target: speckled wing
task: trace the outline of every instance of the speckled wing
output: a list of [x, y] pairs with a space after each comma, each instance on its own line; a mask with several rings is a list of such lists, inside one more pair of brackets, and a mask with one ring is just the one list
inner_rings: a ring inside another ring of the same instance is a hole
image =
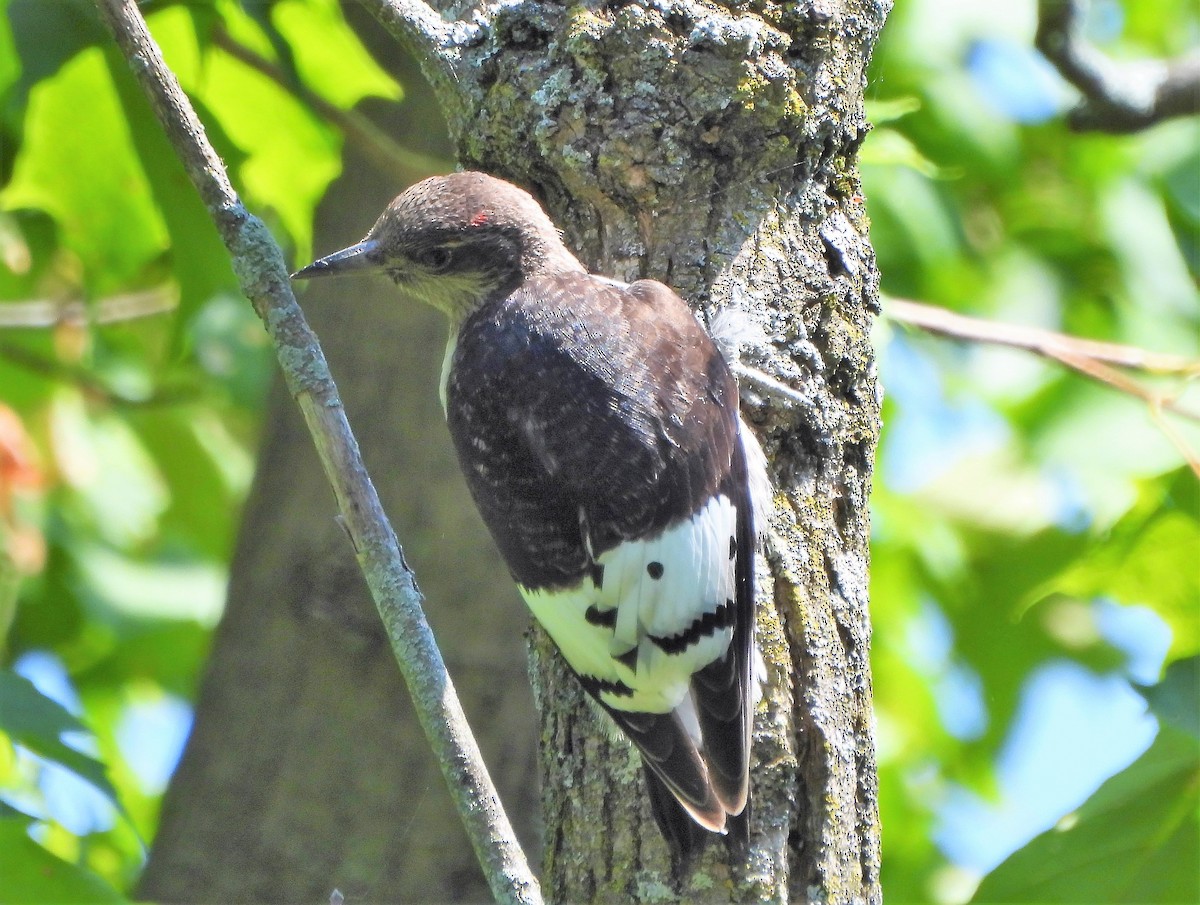
[[[472, 495], [531, 609], [583, 683], [640, 750], [651, 781], [658, 779], [696, 822], [712, 831], [725, 832], [728, 816], [744, 813], [748, 798], [754, 533], [734, 379], [711, 340], [682, 301], [663, 285], [645, 280], [628, 286], [575, 272], [538, 279], [480, 309], [461, 327], [446, 379], [447, 420]], [[660, 825], [675, 818], [661, 813], [669, 798], [652, 793]]]

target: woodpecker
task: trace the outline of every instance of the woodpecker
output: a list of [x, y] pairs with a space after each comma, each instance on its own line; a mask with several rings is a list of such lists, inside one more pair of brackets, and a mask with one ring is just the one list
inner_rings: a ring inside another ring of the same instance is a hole
[[761, 453], [739, 416], [737, 384], [714, 341], [680, 297], [662, 283], [644, 279], [630, 284], [590, 274], [564, 244], [556, 227], [531, 195], [512, 184], [475, 171], [422, 180], [395, 198], [360, 243], [316, 260], [292, 276], [297, 279], [364, 271], [382, 271], [404, 292], [445, 312], [451, 325], [441, 378], [441, 397], [454, 447], [470, 492], [524, 599], [582, 685], [640, 752], [653, 815], [678, 865], [689, 861], [713, 832], [744, 851], [748, 837], [756, 532], [750, 491]]

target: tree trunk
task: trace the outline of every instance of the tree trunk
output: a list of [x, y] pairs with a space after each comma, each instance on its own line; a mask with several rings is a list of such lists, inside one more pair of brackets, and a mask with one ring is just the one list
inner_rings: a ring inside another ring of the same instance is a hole
[[[573, 247], [594, 271], [624, 279], [652, 276], [669, 283], [705, 315], [726, 306], [747, 311], [766, 337], [746, 360], [804, 395], [787, 403], [744, 384], [743, 410], [769, 455], [776, 494], [762, 577], [758, 631], [769, 675], [755, 735], [753, 851], [749, 866], [729, 874], [719, 845], [681, 892], [685, 901], [873, 901], [879, 898], [879, 845], [867, 613], [868, 496], [880, 406], [868, 329], [877, 301], [877, 279], [856, 168], [856, 152], [866, 131], [862, 108], [866, 65], [885, 12], [883, 2], [832, 0], [766, 7], [760, 17], [682, 3], [601, 9], [518, 6], [498, 11], [493, 34], [462, 71], [479, 73], [463, 118], [449, 122], [463, 162], [538, 189]], [[551, 902], [625, 902], [667, 884], [667, 856], [644, 801], [635, 753], [611, 739], [542, 635], [534, 638], [535, 685], [542, 712], [543, 809], [547, 826], [543, 887]]]
[[[635, 753], [608, 735], [542, 634], [532, 634], [532, 678], [541, 711], [541, 771], [545, 836], [543, 889], [548, 901], [879, 901], [879, 843], [869, 667], [867, 499], [880, 410], [868, 329], [877, 305], [877, 279], [856, 168], [865, 67], [888, 5], [884, 0], [809, 0], [746, 13], [674, 0], [647, 6], [483, 5], [450, 47], [392, 11], [389, 27], [425, 57], [463, 164], [523, 183], [541, 197], [573, 247], [594, 271], [626, 280], [649, 275], [672, 285], [706, 317], [725, 306], [745, 311], [764, 333], [742, 360], [795, 392], [764, 391], [763, 380], [743, 381], [743, 412], [767, 450], [777, 493], [760, 573], [759, 636], [768, 676], [756, 719], [751, 858], [730, 874], [722, 846], [716, 844], [681, 890], [672, 887], [667, 854], [645, 804]], [[406, 703], [337, 529], [313, 479], [287, 471], [304, 442], [277, 428], [268, 438], [234, 566], [229, 602], [199, 705], [195, 732], [172, 790], [141, 894], [165, 900], [312, 900], [336, 886], [359, 900], [481, 898], [461, 835], [425, 818], [427, 799], [446, 799], [431, 762], [415, 751], [416, 723], [399, 728], [393, 714]], [[425, 521], [458, 540], [462, 526], [443, 497], [465, 499], [446, 448], [421, 448], [432, 435], [445, 444], [433, 390], [437, 342], [414, 338], [390, 304], [358, 320], [317, 323], [338, 377], [359, 375], [342, 390], [377, 482], [433, 495], [388, 505], [431, 601], [429, 612], [471, 713], [471, 683], [493, 713], [474, 723], [513, 817], [529, 817], [519, 752], [536, 730], [515, 708], [520, 630], [514, 595], [489, 543], [472, 533], [469, 553], [419, 529]], [[443, 873], [422, 875], [406, 859], [423, 846], [445, 857]], [[365, 227], [388, 199], [375, 196], [361, 224]], [[424, 506], [430, 517], [407, 520], [396, 512]]]

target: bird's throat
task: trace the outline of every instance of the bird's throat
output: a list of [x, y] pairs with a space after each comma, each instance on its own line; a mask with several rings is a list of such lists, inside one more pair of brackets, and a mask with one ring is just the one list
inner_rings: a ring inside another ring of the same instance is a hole
[[459, 325], [451, 320], [439, 381], [439, 396], [444, 414], [447, 412], [447, 388], [454, 355], [457, 347], [459, 329]]

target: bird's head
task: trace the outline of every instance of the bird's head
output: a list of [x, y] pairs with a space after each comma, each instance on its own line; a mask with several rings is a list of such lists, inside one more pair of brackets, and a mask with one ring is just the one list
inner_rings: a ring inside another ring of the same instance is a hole
[[319, 259], [291, 275], [297, 279], [359, 271], [383, 271], [412, 296], [444, 311], [457, 324], [491, 297], [511, 291], [531, 275], [549, 270], [583, 270], [563, 244], [556, 228], [532, 196], [510, 183], [481, 173], [465, 172], [426, 179], [403, 192], [389, 205], [361, 242]]

